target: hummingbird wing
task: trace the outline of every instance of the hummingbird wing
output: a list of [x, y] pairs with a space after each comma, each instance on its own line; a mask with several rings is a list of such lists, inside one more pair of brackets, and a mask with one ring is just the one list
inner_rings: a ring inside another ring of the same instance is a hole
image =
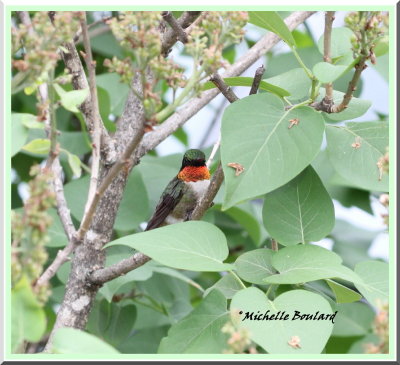
[[176, 177], [170, 181], [162, 195], [153, 215], [149, 221], [147, 226], [145, 230], [147, 231], [158, 227], [162, 224], [167, 217], [174, 209], [181, 199], [183, 195], [184, 191], [184, 185], [181, 180]]

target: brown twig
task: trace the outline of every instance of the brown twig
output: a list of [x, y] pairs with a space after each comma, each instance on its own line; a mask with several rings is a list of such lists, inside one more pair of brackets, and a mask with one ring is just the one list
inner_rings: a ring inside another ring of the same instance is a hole
[[262, 65], [256, 70], [252, 85], [250, 90], [249, 95], [252, 95], [257, 93], [258, 89], [262, 79], [262, 77], [265, 71], [264, 65]]
[[163, 11], [162, 14], [163, 19], [169, 24], [174, 31], [177, 38], [183, 43], [187, 43], [188, 41], [188, 37], [185, 31], [182, 27], [177, 21], [173, 15], [172, 12], [168, 11]]
[[85, 207], [84, 217], [86, 215], [95, 195], [97, 187], [99, 175], [100, 161], [100, 151], [101, 125], [99, 108], [96, 84], [95, 63], [93, 60], [86, 18], [86, 12], [83, 11], [81, 15], [80, 21], [85, 52], [85, 61], [87, 66], [89, 77], [90, 98], [91, 106], [93, 113], [92, 155], [91, 175], [89, 188], [87, 201]]
[[[100, 35], [101, 34], [110, 30], [110, 29], [106, 22], [111, 19], [113, 18], [111, 17], [105, 17], [93, 22], [93, 23], [87, 25], [87, 29], [88, 31], [95, 26], [102, 23], [105, 24], [103, 27], [96, 28], [95, 30], [97, 30], [101, 31]], [[83, 40], [81, 39], [82, 33], [82, 28], [80, 28], [77, 32], [73, 38], [73, 42], [77, 44], [78, 44]], [[92, 38], [99, 35], [98, 31], [94, 32], [93, 30], [89, 32], [89, 38]]]
[[[328, 63], [332, 63], [331, 54], [331, 41], [332, 25], [335, 18], [335, 11], [327, 11], [325, 14], [325, 19], [324, 42], [324, 61]], [[327, 83], [325, 87], [326, 91], [325, 100], [326, 103], [331, 104], [333, 103], [333, 87], [332, 83]]]
[[214, 83], [216, 86], [230, 103], [232, 103], [239, 99], [238, 98], [234, 92], [232, 91], [231, 87], [226, 84], [220, 75], [216, 72], [210, 77], [210, 81]]
[[[171, 47], [176, 43], [177, 39], [177, 34], [173, 28], [167, 30], [164, 34], [162, 38], [162, 46], [161, 53], [165, 58], [169, 54]], [[193, 23], [196, 18], [200, 15], [201, 11], [185, 11], [177, 21], [177, 24], [181, 27], [179, 28], [185, 29]]]
[[274, 251], [278, 251], [278, 243], [275, 239], [271, 238], [271, 249]]

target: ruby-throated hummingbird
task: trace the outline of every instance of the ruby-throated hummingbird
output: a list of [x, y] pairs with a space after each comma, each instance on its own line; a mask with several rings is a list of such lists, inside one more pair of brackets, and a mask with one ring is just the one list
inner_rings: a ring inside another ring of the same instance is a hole
[[210, 173], [207, 167], [204, 153], [197, 149], [190, 149], [184, 155], [181, 168], [177, 176], [172, 179], [162, 194], [159, 202], [152, 217], [147, 224], [146, 231], [162, 226], [189, 220], [192, 212], [199, 200], [208, 188], [210, 181]]

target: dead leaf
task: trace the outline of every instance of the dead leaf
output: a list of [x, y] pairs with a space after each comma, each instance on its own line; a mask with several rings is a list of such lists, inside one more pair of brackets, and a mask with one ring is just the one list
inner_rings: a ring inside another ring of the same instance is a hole
[[300, 340], [299, 336], [292, 336], [290, 340], [288, 342], [289, 345], [294, 348], [301, 348], [300, 344]]
[[298, 118], [294, 118], [289, 120], [290, 124], [289, 123], [288, 129], [291, 129], [294, 125], [298, 125], [299, 124], [299, 120]]
[[357, 136], [354, 143], [351, 146], [356, 149], [360, 148], [361, 146], [361, 140], [359, 136]]
[[229, 163], [226, 165], [235, 169], [235, 176], [239, 176], [245, 169], [244, 168], [241, 164], [233, 162], [234, 163]]

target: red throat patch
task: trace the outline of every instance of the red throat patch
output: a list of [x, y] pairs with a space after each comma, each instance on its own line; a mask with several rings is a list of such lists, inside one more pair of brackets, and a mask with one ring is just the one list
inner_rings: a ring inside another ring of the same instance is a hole
[[185, 168], [180, 171], [177, 177], [181, 180], [185, 181], [186, 182], [195, 182], [201, 180], [209, 180], [210, 178], [210, 173], [207, 167], [205, 166], [186, 166]]

